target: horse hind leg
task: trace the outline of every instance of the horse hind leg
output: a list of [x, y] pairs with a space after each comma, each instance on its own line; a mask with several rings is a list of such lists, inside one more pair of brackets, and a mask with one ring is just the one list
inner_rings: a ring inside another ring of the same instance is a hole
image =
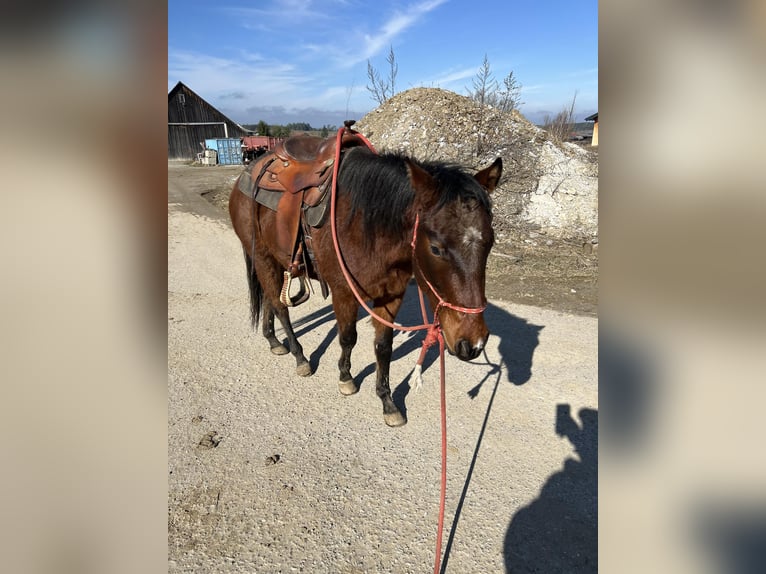
[[275, 311], [270, 301], [266, 298], [263, 305], [263, 314], [262, 333], [269, 343], [270, 349], [271, 352], [276, 355], [284, 355], [289, 353], [289, 350], [276, 338], [274, 326]]
[[277, 261], [265, 251], [256, 249], [254, 260], [246, 254], [246, 260], [251, 292], [251, 303], [253, 326], [257, 325], [259, 313], [263, 315], [262, 333], [269, 343], [272, 353], [279, 355], [289, 352], [276, 337], [274, 331], [274, 317], [278, 317], [286, 335], [290, 352], [295, 357], [297, 366], [297, 374], [301, 376], [307, 376], [313, 373], [295, 334], [289, 316], [287, 307], [278, 301], [281, 284], [282, 270]]
[[247, 251], [243, 249], [246, 267], [250, 299], [251, 323], [253, 330], [257, 328], [258, 323], [262, 315], [262, 331], [263, 335], [268, 341], [270, 346], [271, 352], [277, 355], [287, 354], [289, 352], [275, 336], [274, 327], [274, 311], [269, 298], [264, 296], [263, 289], [256, 274], [253, 261]]

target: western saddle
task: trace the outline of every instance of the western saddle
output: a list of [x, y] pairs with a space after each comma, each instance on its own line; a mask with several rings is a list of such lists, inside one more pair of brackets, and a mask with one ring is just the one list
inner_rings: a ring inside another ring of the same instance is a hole
[[[326, 215], [334, 165], [338, 155], [337, 134], [326, 139], [307, 135], [291, 137], [279, 143], [272, 152], [251, 163], [239, 179], [238, 186], [242, 192], [276, 212], [276, 223], [273, 232], [276, 240], [279, 260], [290, 262], [284, 274], [283, 285], [280, 297], [281, 302], [288, 306], [295, 306], [307, 301], [311, 287], [308, 277], [308, 267], [312, 268], [318, 277], [324, 298], [328, 293], [328, 289], [316, 266], [312, 246], [311, 229], [323, 226]], [[367, 144], [365, 138], [350, 127], [356, 122], [350, 120], [345, 122], [340, 142], [341, 152], [345, 149]], [[300, 278], [299, 292], [293, 296], [289, 295], [292, 279]]]

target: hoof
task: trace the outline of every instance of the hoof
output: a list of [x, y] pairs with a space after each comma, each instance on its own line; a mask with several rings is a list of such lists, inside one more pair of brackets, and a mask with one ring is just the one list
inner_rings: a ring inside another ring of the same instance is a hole
[[272, 353], [276, 355], [284, 355], [289, 353], [288, 349], [284, 346], [280, 344], [277, 345], [270, 348], [271, 352]]
[[338, 383], [339, 390], [342, 395], [347, 396], [357, 393], [359, 389], [356, 385], [353, 380], [348, 381], [342, 381]]
[[403, 426], [407, 421], [405, 417], [398, 411], [393, 413], [384, 414], [384, 420], [387, 425], [391, 427], [396, 427]]
[[312, 374], [312, 370], [311, 366], [308, 362], [298, 365], [296, 371], [299, 376], [304, 377], [308, 376]]

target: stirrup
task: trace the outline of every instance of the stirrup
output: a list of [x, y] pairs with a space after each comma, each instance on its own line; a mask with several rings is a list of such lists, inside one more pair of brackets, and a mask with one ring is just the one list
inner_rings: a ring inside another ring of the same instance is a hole
[[299, 305], [307, 300], [310, 295], [310, 285], [308, 277], [305, 275], [299, 277], [299, 292], [295, 295], [291, 297], [289, 294], [292, 280], [295, 279], [289, 271], [284, 271], [284, 275], [283, 286], [280, 295], [280, 300], [286, 307], [291, 307]]

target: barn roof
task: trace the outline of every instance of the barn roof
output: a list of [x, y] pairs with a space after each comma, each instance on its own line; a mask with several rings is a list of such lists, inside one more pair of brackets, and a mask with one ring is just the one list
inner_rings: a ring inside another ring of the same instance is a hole
[[201, 149], [205, 148], [207, 139], [234, 138], [239, 138], [253, 133], [228, 117], [180, 81], [168, 92], [168, 160], [193, 160]]
[[176, 85], [172, 88], [168, 94], [168, 102], [170, 103], [180, 93], [191, 96], [199, 100], [199, 102], [210, 109], [215, 115], [220, 116], [221, 120], [237, 127], [245, 133], [254, 133], [253, 131], [245, 128], [238, 123], [232, 120], [195, 92], [182, 82], [178, 81]]

